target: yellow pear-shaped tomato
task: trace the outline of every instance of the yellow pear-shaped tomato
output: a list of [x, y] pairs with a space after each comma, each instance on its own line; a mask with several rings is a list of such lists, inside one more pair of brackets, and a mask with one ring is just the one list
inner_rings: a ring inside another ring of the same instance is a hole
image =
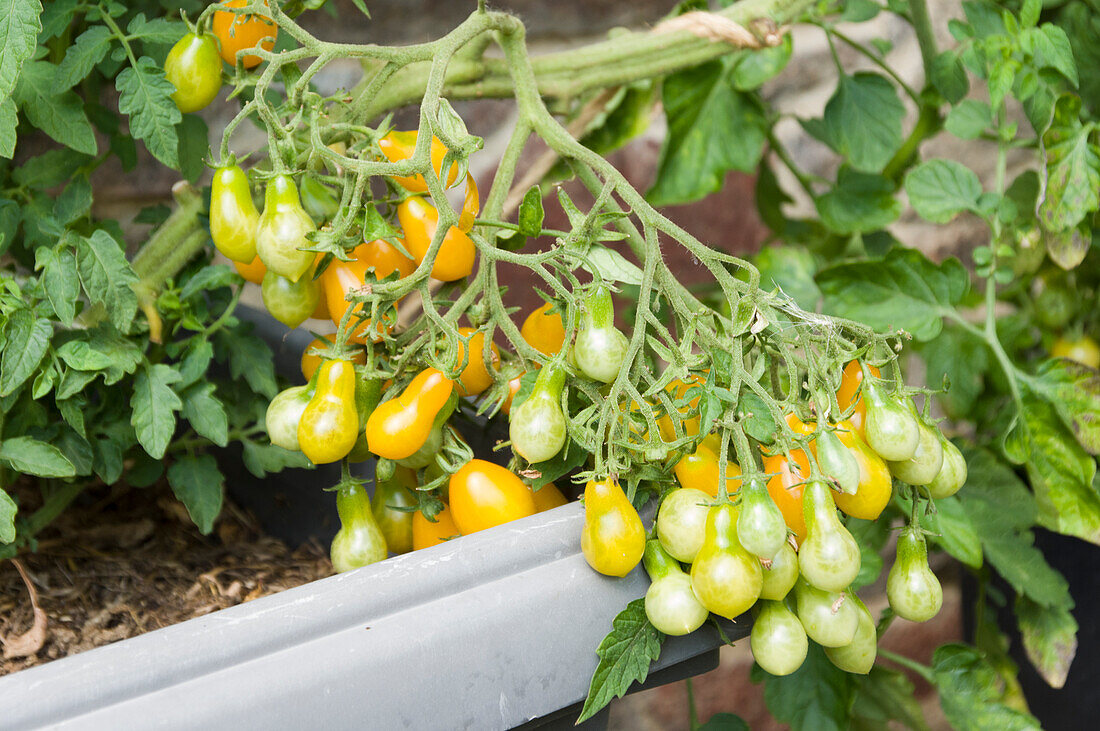
[[854, 426], [846, 421], [837, 426], [836, 434], [854, 457], [859, 468], [858, 488], [855, 494], [839, 493], [832, 495], [838, 508], [849, 516], [869, 520], [876, 520], [889, 502], [892, 494], [892, 481], [890, 471], [884, 460], [866, 444]]
[[334, 462], [346, 456], [355, 444], [359, 429], [355, 398], [355, 384], [356, 378], [354, 365], [350, 360], [335, 359], [324, 362], [317, 373], [316, 392], [303, 412], [298, 427], [298, 439], [301, 450], [314, 464], [324, 464]]
[[424, 445], [431, 433], [437, 415], [450, 398], [455, 384], [437, 369], [427, 368], [415, 377], [398, 397], [381, 403], [375, 408], [368, 420], [366, 428], [367, 441], [370, 451], [377, 455], [388, 459], [401, 460], [413, 455]]
[[[485, 334], [468, 327], [463, 327], [458, 329], [461, 336], [469, 339], [470, 355], [466, 357], [466, 345], [459, 340], [456, 360], [460, 364], [465, 358], [466, 364], [460, 375], [456, 386], [460, 395], [476, 395], [482, 393], [492, 385], [494, 380], [493, 376], [486, 364], [484, 354]], [[492, 362], [492, 369], [495, 371], [499, 365], [500, 359], [499, 350], [495, 344], [490, 342], [489, 346]]]
[[255, 277], [243, 271], [241, 265], [251, 267], [257, 253], [257, 228], [260, 216], [253, 202], [246, 173], [239, 166], [233, 165], [217, 169], [212, 184], [209, 218], [211, 237], [217, 249], [228, 258], [238, 263], [238, 269], [245, 278], [256, 283], [264, 277], [262, 273]]
[[[438, 225], [439, 213], [429, 201], [420, 196], [411, 196], [398, 205], [398, 219], [405, 234], [409, 250], [418, 264], [426, 258]], [[446, 233], [432, 264], [431, 276], [442, 281], [453, 281], [465, 278], [472, 273], [476, 256], [476, 247], [468, 235], [457, 227], [452, 226]]]
[[505, 468], [485, 460], [473, 459], [452, 475], [449, 481], [449, 498], [452, 516], [461, 534], [466, 535], [534, 514], [536, 510], [533, 496], [530, 490], [517, 475]]
[[521, 327], [521, 335], [529, 345], [544, 355], [553, 356], [561, 350], [565, 340], [565, 333], [561, 311], [547, 312], [556, 305], [547, 302], [529, 314]]
[[601, 574], [623, 577], [637, 566], [643, 556], [646, 540], [644, 527], [638, 514], [627, 498], [617, 481], [607, 478], [598, 481], [592, 480], [587, 483], [584, 496], [585, 519], [581, 539], [582, 552], [590, 566]]
[[705, 526], [703, 543], [695, 557], [691, 570], [692, 587], [700, 601], [709, 611], [732, 620], [750, 608], [758, 599], [762, 590], [763, 576], [761, 563], [757, 557], [747, 552], [741, 545], [736, 535], [737, 510], [733, 505], [726, 503], [710, 508]]
[[[411, 158], [414, 152], [418, 138], [418, 130], [400, 131], [394, 129], [378, 140], [378, 144], [384, 156], [391, 162], [398, 162]], [[447, 147], [433, 134], [430, 152], [432, 167], [438, 178], [441, 172], [444, 158], [447, 153]], [[427, 185], [422, 175], [416, 174], [411, 176], [394, 176], [393, 180], [411, 192], [427, 192]], [[454, 183], [458, 173], [457, 165], [451, 164], [446, 185], [448, 187]]]

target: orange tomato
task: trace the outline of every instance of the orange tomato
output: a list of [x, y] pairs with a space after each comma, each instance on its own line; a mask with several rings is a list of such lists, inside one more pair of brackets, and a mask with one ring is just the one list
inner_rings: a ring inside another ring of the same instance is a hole
[[[320, 366], [323, 360], [321, 356], [310, 353], [314, 349], [324, 349], [333, 347], [333, 336], [315, 338], [303, 351], [300, 364], [302, 374], [307, 382], [311, 380], [313, 375]], [[365, 364], [366, 360], [365, 350], [356, 349], [346, 356], [355, 364]]]
[[[456, 385], [460, 395], [476, 395], [481, 393], [491, 386], [494, 380], [485, 363], [483, 354], [484, 350], [485, 336], [483, 332], [476, 331], [472, 328], [464, 327], [457, 329], [463, 337], [469, 337], [470, 355]], [[496, 370], [500, 362], [499, 350], [495, 344], [490, 343], [493, 370]], [[460, 340], [456, 360], [456, 365], [465, 359], [465, 346]]]
[[794, 465], [783, 455], [765, 455], [763, 461], [765, 473], [776, 474], [767, 482], [767, 490], [782, 514], [787, 525], [796, 535], [800, 543], [806, 537], [806, 526], [802, 506], [802, 498], [804, 483], [810, 473], [808, 459], [804, 451], [799, 449], [791, 452]]
[[529, 345], [544, 355], [553, 356], [561, 350], [565, 340], [565, 333], [562, 316], [560, 312], [547, 313], [555, 304], [547, 302], [530, 313], [526, 318], [521, 328], [521, 335]]
[[[236, 14], [224, 11], [214, 11], [211, 30], [218, 39], [220, 56], [227, 64], [236, 65], [238, 51], [254, 48], [258, 45], [267, 52], [273, 49], [278, 32], [278, 27], [269, 16], [261, 14]], [[257, 55], [246, 55], [241, 59], [245, 69], [256, 67], [263, 60]], [[224, 0], [220, 4], [227, 8], [239, 8], [248, 4], [248, 0]]]
[[509, 392], [501, 407], [501, 413], [508, 416], [513, 401], [521, 386], [522, 373], [509, 381]]
[[418, 511], [413, 514], [412, 529], [412, 543], [413, 551], [443, 543], [460, 535], [451, 515], [449, 508], [445, 505], [443, 509], [436, 515], [436, 522], [432, 522], [425, 518], [422, 512]]
[[[400, 131], [392, 130], [379, 140], [378, 144], [384, 156], [391, 162], [398, 162], [409, 159], [413, 155], [418, 137], [418, 130]], [[433, 134], [430, 152], [432, 167], [438, 178], [441, 172], [444, 158], [448, 148]], [[396, 182], [411, 192], [427, 192], [428, 188], [422, 175], [417, 174], [412, 176], [393, 176]], [[457, 165], [452, 164], [445, 187], [452, 186], [458, 174]]]
[[[420, 196], [410, 196], [398, 205], [398, 220], [405, 233], [409, 251], [419, 264], [425, 259], [438, 226], [439, 214], [431, 202]], [[445, 235], [432, 265], [431, 276], [442, 281], [453, 281], [465, 278], [472, 273], [476, 257], [476, 246], [467, 234], [458, 227], [452, 226]]]
[[[381, 279], [397, 271], [402, 279], [413, 272], [415, 265], [394, 246], [383, 240], [375, 240], [358, 245], [352, 252], [353, 260], [345, 262], [335, 258], [321, 276], [323, 300], [327, 305], [329, 317], [338, 326], [349, 307], [360, 306], [345, 299], [349, 292], [363, 287], [367, 273], [373, 270], [376, 278]], [[360, 339], [370, 324], [365, 322], [353, 331], [353, 337]], [[379, 332], [388, 325], [380, 323], [377, 327]]]
[[[862, 438], [866, 409], [862, 397], [859, 393], [863, 378], [863, 373], [857, 361], [850, 361], [843, 370], [841, 384], [836, 393], [839, 406], [843, 414], [854, 402], [855, 406], [853, 413], [847, 419]], [[875, 377], [880, 377], [879, 368], [872, 366], [868, 366], [868, 371]]]
[[[678, 405], [678, 402], [682, 402], [691, 388], [705, 384], [705, 378], [696, 374], [691, 374], [687, 380], [675, 379], [669, 383], [665, 390], [670, 393], [674, 406], [682, 416], [698, 410], [700, 397], [696, 396], [684, 405]], [[658, 425], [663, 439], [668, 442], [675, 441], [675, 428], [670, 416], [666, 414], [658, 418]], [[695, 416], [683, 419], [683, 428], [686, 437], [692, 437], [698, 434], [700, 426], [700, 416]]]
[[504, 467], [479, 459], [473, 459], [452, 475], [449, 481], [449, 497], [453, 520], [461, 533], [466, 535], [534, 514], [536, 510], [534, 498], [530, 489], [519, 477]]
[[535, 506], [536, 512], [543, 512], [568, 503], [568, 499], [564, 496], [554, 483], [547, 483], [537, 490], [532, 490], [532, 494]]
[[395, 460], [405, 459], [416, 453], [425, 443], [430, 435], [437, 415], [450, 398], [455, 384], [437, 369], [427, 368], [415, 377], [398, 397], [380, 403], [369, 416], [365, 430], [369, 450], [379, 456]]
[[[720, 445], [716, 445], [714, 440], [708, 438], [703, 440], [692, 454], [682, 457], [673, 468], [676, 477], [682, 487], [698, 489], [713, 497], [718, 497], [720, 482], [719, 457]], [[740, 478], [741, 470], [738, 464], [727, 460], [726, 473], [726, 490], [730, 497], [735, 496], [740, 489], [741, 482]]]
[[267, 271], [266, 267], [260, 259], [259, 256], [255, 256], [251, 262], [247, 264], [235, 261], [233, 263], [238, 273], [247, 281], [258, 285], [262, 284], [263, 279]]

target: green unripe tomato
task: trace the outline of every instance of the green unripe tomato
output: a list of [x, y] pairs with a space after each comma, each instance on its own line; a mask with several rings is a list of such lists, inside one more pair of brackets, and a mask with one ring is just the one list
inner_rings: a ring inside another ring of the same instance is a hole
[[164, 65], [165, 77], [176, 88], [171, 97], [181, 112], [188, 113], [203, 109], [216, 97], [221, 87], [222, 80], [221, 71], [222, 65], [216, 41], [213, 35], [188, 33], [175, 44], [169, 52]]

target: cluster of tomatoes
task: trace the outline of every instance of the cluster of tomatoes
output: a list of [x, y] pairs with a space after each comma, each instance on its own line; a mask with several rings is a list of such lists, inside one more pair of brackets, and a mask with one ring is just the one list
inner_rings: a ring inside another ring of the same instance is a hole
[[[408, 278], [423, 265], [436, 280], [453, 283], [471, 275], [477, 250], [469, 235], [479, 208], [477, 186], [468, 174], [462, 214], [431, 252], [439, 218], [422, 175], [393, 178], [399, 238], [364, 241], [342, 258], [322, 257], [307, 236], [340, 208], [331, 191], [307, 175], [299, 188], [291, 175], [277, 172], [268, 178], [262, 213], [254, 203], [248, 174], [231, 161], [214, 174], [210, 211], [211, 239], [245, 278], [260, 285], [268, 311], [290, 328], [310, 318], [331, 318], [340, 336], [315, 342], [302, 356], [305, 385], [286, 389], [271, 401], [265, 420], [272, 444], [300, 452], [317, 464], [378, 458], [373, 502], [356, 480], [341, 480], [336, 501], [342, 526], [332, 545], [333, 565], [339, 572], [509, 522], [567, 502], [552, 482], [535, 491], [511, 469], [474, 457], [445, 471], [439, 458], [458, 400], [483, 398], [502, 377], [500, 352], [482, 329], [459, 328], [458, 358], [450, 374], [433, 367], [400, 367], [391, 382], [379, 379], [373, 346], [395, 327], [398, 300], [379, 311], [379, 297], [362, 298], [373, 282]], [[875, 620], [850, 587], [860, 571], [861, 551], [837, 511], [857, 519], [876, 520], [892, 498], [895, 478], [932, 500], [953, 495], [966, 481], [966, 462], [957, 448], [900, 392], [890, 392], [875, 366], [853, 361], [845, 368], [836, 397], [844, 421], [812, 423], [786, 414], [787, 449], [760, 444], [763, 472], [720, 463], [725, 449], [718, 434], [700, 434], [699, 401], [707, 382], [698, 374], [667, 386], [679, 418], [657, 408], [661, 442], [692, 445], [661, 465], [680, 485], [664, 494], [650, 535], [614, 474], [585, 484], [582, 552], [593, 569], [608, 576], [625, 576], [643, 562], [652, 580], [644, 604], [654, 627], [669, 635], [685, 635], [700, 627], [711, 613], [732, 619], [753, 608], [752, 648], [758, 664], [776, 676], [796, 671], [807, 655], [809, 638], [821, 645], [835, 665], [851, 672], [868, 673], [876, 653]], [[520, 375], [492, 392], [506, 416], [515, 464], [537, 466], [560, 455], [568, 440], [566, 382], [579, 378], [610, 385], [622, 374], [630, 341], [615, 325], [613, 296], [598, 276], [576, 303], [580, 320], [568, 338], [561, 304], [548, 303], [527, 315], [519, 334], [543, 356], [529, 393], [512, 407], [521, 386]], [[176, 73], [192, 55], [215, 54], [249, 68], [261, 59], [237, 52], [274, 43], [274, 26], [266, 19], [218, 11], [212, 20], [218, 43], [202, 32], [182, 39], [169, 57], [168, 74], [177, 88], [181, 109], [203, 107], [217, 92], [217, 85]], [[886, 589], [892, 610], [903, 618], [921, 622], [937, 614], [943, 590], [928, 566], [924, 534], [915, 523], [902, 530]], [[393, 161], [408, 160], [416, 147], [417, 133], [393, 131], [380, 138], [371, 154]], [[447, 149], [433, 137], [430, 154], [434, 173], [442, 179]], [[621, 416], [644, 441], [650, 440], [635, 425], [636, 402]], [[453, 185], [458, 174], [452, 165], [445, 184]]]
[[[892, 498], [894, 479], [917, 487], [933, 500], [957, 493], [966, 479], [966, 461], [951, 441], [917, 412], [909, 398], [886, 392], [875, 368], [852, 361], [845, 369], [836, 400], [849, 418], [837, 424], [807, 424], [791, 413], [786, 423], [807, 445], [784, 454], [762, 453], [765, 475], [749, 481], [734, 462], [726, 464], [727, 488], [720, 490], [716, 436], [706, 436], [692, 455], [683, 458], [674, 469], [681, 487], [666, 494], [657, 513], [656, 537], [646, 540], [639, 524], [629, 532], [630, 560], [642, 560], [653, 581], [644, 601], [647, 615], [656, 628], [669, 635], [686, 635], [701, 626], [711, 612], [732, 619], [751, 608], [755, 616], [749, 641], [757, 663], [772, 675], [786, 675], [798, 669], [807, 655], [809, 638], [821, 645], [832, 662], [848, 672], [868, 673], [876, 655], [876, 627], [870, 612], [850, 588], [861, 567], [861, 551], [836, 510], [854, 518], [876, 520]], [[898, 537], [896, 561], [887, 578], [887, 595], [894, 614], [908, 620], [925, 621], [936, 615], [942, 603], [942, 588], [928, 566], [926, 541], [919, 526], [909, 525]], [[818, 471], [812, 471], [808, 452], [813, 455]]]

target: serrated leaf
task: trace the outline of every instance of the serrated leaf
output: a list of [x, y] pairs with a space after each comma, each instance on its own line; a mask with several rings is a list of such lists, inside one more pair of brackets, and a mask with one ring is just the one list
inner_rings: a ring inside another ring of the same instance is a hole
[[1070, 611], [1063, 607], [1044, 607], [1024, 596], [1018, 596], [1015, 606], [1015, 613], [1026, 653], [1030, 661], [1052, 688], [1062, 688], [1066, 681], [1070, 666], [1076, 654], [1078, 625]]
[[46, 353], [53, 330], [48, 321], [34, 316], [30, 311], [21, 309], [12, 314], [7, 324], [2, 356], [0, 356], [0, 396], [8, 396], [23, 384], [35, 371]]
[[4, 100], [12, 93], [26, 61], [31, 58], [36, 47], [38, 34], [42, 28], [40, 18], [42, 7], [40, 0], [0, 0], [0, 100]]
[[1039, 723], [1029, 715], [1009, 707], [1002, 702], [999, 679], [995, 671], [976, 649], [961, 644], [946, 644], [936, 649], [933, 656], [933, 675], [940, 697], [940, 703], [946, 717], [952, 727], [961, 731], [983, 731], [996, 728], [1005, 731], [1040, 729]]
[[313, 467], [312, 463], [300, 452], [294, 452], [275, 445], [244, 441], [242, 461], [248, 471], [258, 478], [262, 478], [269, 473], [276, 473], [288, 468], [296, 468], [303, 469]]
[[182, 394], [183, 414], [196, 432], [219, 446], [227, 446], [228, 418], [221, 400], [215, 397], [215, 385], [210, 383], [190, 387]]
[[884, 564], [881, 551], [890, 535], [889, 528], [884, 522], [850, 518], [846, 524], [847, 529], [856, 540], [861, 555], [860, 570], [850, 586], [853, 591], [873, 583], [878, 579]]
[[130, 118], [130, 132], [134, 137], [143, 141], [148, 149], [156, 158], [169, 167], [179, 168], [178, 141], [175, 125], [180, 122], [182, 115], [171, 98], [176, 88], [165, 78], [163, 71], [151, 57], [141, 56], [136, 65], [123, 69], [116, 78], [116, 87], [119, 92], [119, 111]]
[[544, 211], [542, 203], [542, 193], [538, 186], [532, 186], [525, 194], [519, 207], [518, 218], [519, 232], [525, 236], [536, 237], [541, 233], [544, 216]]
[[187, 31], [186, 25], [178, 20], [160, 17], [147, 20], [144, 13], [138, 13], [130, 22], [127, 27], [127, 34], [136, 36], [146, 43], [161, 44], [175, 44]]
[[180, 172], [183, 178], [193, 183], [197, 182], [206, 169], [205, 158], [210, 151], [208, 127], [204, 119], [196, 114], [186, 114], [177, 127], [178, 143], [178, 156], [180, 167]]
[[81, 82], [106, 55], [114, 39], [111, 29], [104, 25], [93, 25], [82, 33], [68, 49], [64, 58], [57, 68], [55, 82], [57, 90], [67, 90]]
[[623, 695], [634, 682], [643, 682], [648, 675], [650, 664], [658, 658], [664, 636], [649, 623], [644, 607], [644, 599], [636, 599], [614, 618], [612, 631], [605, 637], [596, 651], [600, 659], [592, 679], [587, 697], [577, 723], [581, 723], [605, 707], [610, 701]]
[[78, 434], [83, 437], [87, 436], [84, 418], [84, 410], [87, 406], [87, 401], [83, 398], [78, 397], [62, 400], [56, 402], [58, 409], [66, 423]]
[[824, 294], [825, 312], [861, 321], [881, 331], [901, 329], [908, 331], [918, 340], [928, 340], [937, 336], [942, 328], [942, 318], [960, 304], [969, 289], [969, 275], [957, 259], [949, 258], [938, 266], [913, 249], [895, 248], [881, 261], [865, 261], [834, 266], [820, 271], [815, 279]]
[[801, 307], [811, 312], [816, 310], [821, 293], [814, 279], [817, 268], [813, 255], [805, 248], [797, 245], [765, 246], [757, 255], [754, 262], [760, 272], [762, 285], [778, 287]]
[[65, 455], [55, 446], [27, 436], [20, 436], [0, 442], [0, 460], [6, 461], [15, 472], [49, 478], [62, 478], [73, 477], [76, 473], [73, 465]]
[[57, 199], [54, 206], [54, 214], [60, 223], [67, 225], [87, 215], [90, 211], [93, 199], [92, 187], [86, 175], [82, 175], [75, 178], [67, 185], [62, 193]]
[[113, 360], [110, 355], [100, 350], [94, 349], [86, 340], [70, 340], [57, 349], [56, 353], [59, 359], [71, 368], [87, 371], [96, 371], [106, 369], [113, 365]]
[[13, 176], [19, 184], [32, 188], [43, 190], [57, 186], [69, 180], [79, 167], [87, 163], [91, 158], [85, 155], [66, 148], [51, 150], [28, 160], [13, 172]]
[[6, 491], [0, 487], [0, 543], [5, 544], [10, 544], [16, 539], [16, 531], [14, 523], [14, 519], [18, 511], [18, 506]]
[[913, 683], [903, 674], [875, 664], [867, 675], [856, 678], [857, 690], [852, 708], [853, 728], [873, 729], [894, 728], [890, 721], [899, 721], [905, 728], [917, 731], [926, 731], [928, 726], [914, 691]]
[[833, 189], [815, 199], [815, 204], [823, 222], [834, 232], [845, 235], [860, 232], [869, 232], [883, 228], [898, 218], [903, 208], [895, 196], [895, 186], [890, 180], [880, 175], [863, 173], [843, 165], [838, 172], [837, 181]]
[[127, 332], [137, 311], [137, 299], [130, 285], [139, 281], [122, 249], [112, 236], [104, 230], [97, 230], [87, 237], [75, 238], [77, 268], [84, 290], [92, 302], [101, 304], [108, 310], [113, 324], [122, 332]]
[[[785, 34], [778, 45], [745, 52], [733, 70], [733, 86], [740, 91], [749, 91], [757, 89], [770, 79], [782, 72], [789, 62], [793, 51], [793, 42], [791, 34]], [[872, 5], [868, 0], [861, 0]]]
[[978, 199], [982, 193], [980, 181], [972, 170], [955, 161], [937, 159], [925, 162], [912, 169], [906, 177], [904, 186], [912, 206], [920, 216], [934, 223], [946, 223], [963, 211], [979, 212]]
[[881, 171], [902, 144], [902, 122], [905, 110], [892, 83], [880, 75], [868, 72], [860, 72], [853, 75], [841, 75], [836, 90], [826, 106], [822, 120], [826, 143], [835, 151], [844, 157], [852, 167], [863, 172], [874, 173]]
[[55, 250], [43, 247], [36, 250], [36, 268], [41, 270], [42, 283], [47, 297], [59, 321], [65, 325], [70, 325], [75, 317], [77, 300], [80, 292], [80, 286], [75, 256], [69, 247], [62, 247]]
[[233, 286], [238, 282], [237, 274], [233, 267], [217, 264], [212, 264], [201, 269], [189, 278], [183, 286], [179, 295], [181, 300], [186, 300], [204, 291]]
[[147, 365], [137, 372], [134, 382], [134, 389], [130, 401], [132, 411], [131, 422], [135, 430], [138, 441], [150, 456], [156, 459], [162, 458], [176, 427], [176, 419], [175, 412], [181, 409], [182, 403], [170, 386], [181, 378], [177, 372], [165, 364]]
[[692, 202], [720, 189], [728, 172], [732, 170], [752, 171], [761, 157], [766, 136], [767, 122], [754, 98], [734, 88], [732, 75], [726, 65], [715, 61], [672, 74], [664, 80], [662, 90], [663, 103], [668, 123], [668, 132], [661, 152], [656, 180], [645, 196], [653, 205], [671, 205]]
[[112, 439], [97, 439], [92, 441], [93, 453], [93, 471], [106, 485], [114, 484], [121, 476], [123, 468], [123, 452], [121, 446]]
[[75, 92], [59, 89], [56, 79], [57, 67], [43, 61], [32, 61], [25, 65], [14, 92], [13, 97], [29, 121], [56, 141], [81, 153], [96, 155], [97, 145], [93, 129], [84, 111], [82, 100]]
[[44, 7], [41, 17], [42, 29], [38, 37], [39, 44], [58, 36], [71, 25], [74, 11], [81, 0], [51, 0]]
[[957, 103], [965, 97], [969, 90], [969, 80], [958, 51], [954, 50], [948, 50], [937, 55], [933, 60], [930, 76], [931, 83], [944, 97], [947, 101], [953, 104]]
[[970, 415], [984, 387], [985, 376], [989, 367], [989, 351], [984, 342], [967, 331], [949, 322], [936, 338], [917, 345], [917, 349], [925, 363], [928, 383], [935, 386], [943, 384], [945, 376], [951, 385], [946, 393], [938, 397], [938, 402], [943, 405], [948, 415], [960, 419]]
[[980, 568], [983, 564], [983, 552], [979, 535], [971, 519], [957, 496], [935, 500], [936, 512], [929, 514], [921, 521], [925, 528], [934, 534], [932, 540], [957, 560], [975, 569]]
[[235, 379], [244, 378], [255, 392], [273, 398], [277, 391], [273, 361], [273, 352], [264, 340], [251, 333], [234, 332], [231, 336], [220, 330], [217, 336], [218, 345], [228, 354], [231, 376]]
[[952, 134], [961, 139], [968, 140], [976, 139], [987, 129], [992, 125], [992, 114], [988, 103], [967, 98], [951, 109], [944, 123], [946, 129]]
[[221, 511], [224, 489], [224, 478], [214, 457], [209, 455], [179, 457], [168, 469], [168, 482], [177, 498], [184, 504], [190, 517], [203, 535], [209, 534], [217, 517]]
[[1086, 126], [1080, 121], [1081, 101], [1079, 97], [1067, 94], [1060, 97], [1055, 104], [1054, 120], [1042, 136], [1043, 168], [1044, 184], [1038, 212], [1040, 221], [1047, 230], [1058, 232], [1073, 228], [1089, 213], [1097, 210], [1100, 200], [1098, 193], [1100, 186], [1100, 156], [1089, 142], [1092, 126]]
[[1029, 379], [1030, 386], [1048, 400], [1054, 407], [1065, 424], [1071, 428], [1078, 442], [1092, 454], [1100, 454], [1100, 372], [1069, 359], [1053, 359], [1042, 364], [1033, 379]]

